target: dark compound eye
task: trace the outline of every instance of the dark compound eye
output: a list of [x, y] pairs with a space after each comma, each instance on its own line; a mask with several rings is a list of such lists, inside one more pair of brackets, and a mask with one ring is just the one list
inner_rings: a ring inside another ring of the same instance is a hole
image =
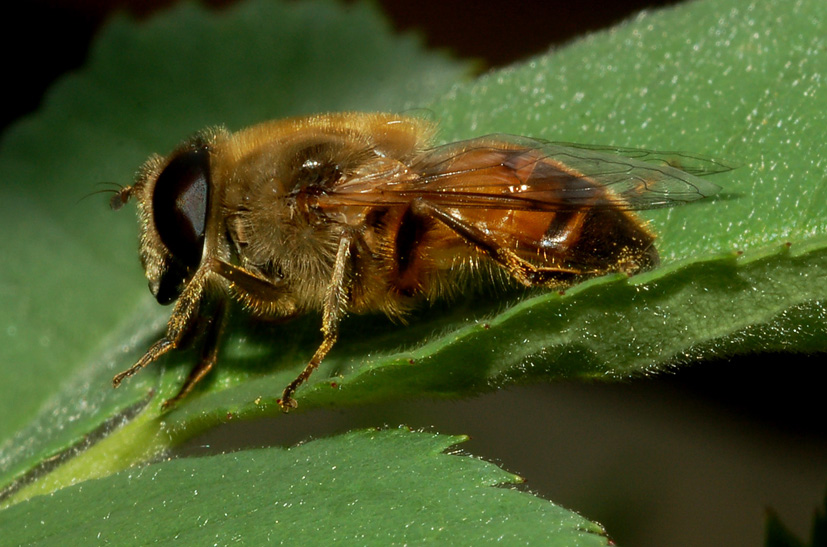
[[186, 151], [174, 157], [161, 173], [156, 181], [153, 197], [153, 210], [155, 226], [163, 243], [174, 256], [189, 266], [197, 266], [200, 260], [204, 237], [207, 207], [209, 182], [209, 154], [206, 149], [200, 148]]
[[174, 157], [159, 175], [155, 185], [152, 199], [154, 224], [162, 242], [172, 255], [174, 264], [169, 267], [155, 295], [157, 299], [170, 301], [177, 297], [188, 270], [198, 266], [203, 250], [210, 181], [209, 150], [202, 147], [184, 151]]
[[162, 305], [168, 305], [177, 299], [182, 293], [184, 286], [184, 282], [188, 275], [188, 269], [177, 261], [172, 261], [167, 267], [160, 279], [156, 282], [150, 282], [149, 285], [150, 290], [155, 297], [158, 303]]

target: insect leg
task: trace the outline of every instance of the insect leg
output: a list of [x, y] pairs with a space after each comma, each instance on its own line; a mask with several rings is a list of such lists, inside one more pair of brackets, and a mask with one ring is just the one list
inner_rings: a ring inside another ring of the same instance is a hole
[[475, 226], [458, 219], [447, 211], [425, 200], [419, 199], [412, 202], [412, 210], [417, 214], [427, 215], [440, 221], [465, 239], [506, 269], [517, 281], [526, 286], [553, 285], [572, 282], [579, 276], [591, 273], [589, 271], [563, 267], [539, 267], [520, 257], [512, 250], [501, 245], [487, 233]]
[[286, 387], [279, 402], [282, 410], [287, 411], [298, 406], [293, 395], [300, 385], [309, 378], [336, 342], [338, 335], [339, 324], [344, 313], [347, 297], [346, 275], [350, 257], [350, 249], [353, 242], [353, 235], [345, 231], [340, 239], [335, 260], [332, 279], [326, 293], [323, 309], [322, 327], [323, 341], [298, 377]]
[[215, 308], [213, 312], [208, 331], [205, 338], [200, 361], [191, 371], [187, 379], [177, 394], [163, 403], [163, 409], [169, 408], [188, 395], [197, 383], [202, 380], [213, 367], [217, 360], [219, 348], [219, 341], [224, 329], [227, 307], [224, 301], [220, 300], [215, 303]]
[[166, 335], [151, 346], [138, 362], [128, 369], [116, 375], [113, 379], [113, 387], [117, 388], [125, 378], [131, 376], [147, 365], [178, 346], [197, 318], [201, 299], [204, 292], [205, 278], [207, 271], [197, 273], [186, 287], [176, 303], [174, 310], [168, 322]]
[[285, 298], [287, 294], [284, 287], [275, 282], [257, 275], [243, 268], [218, 259], [213, 259], [212, 268], [214, 272], [223, 277], [232, 283], [235, 289], [245, 294], [251, 301], [270, 302], [284, 302], [287, 306]]

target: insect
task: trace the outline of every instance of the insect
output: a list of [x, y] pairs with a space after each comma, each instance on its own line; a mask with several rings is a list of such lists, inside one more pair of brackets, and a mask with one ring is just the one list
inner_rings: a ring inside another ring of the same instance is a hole
[[[140, 256], [152, 293], [160, 304], [175, 304], [165, 332], [132, 367], [113, 377], [114, 386], [172, 349], [189, 344], [193, 330], [202, 330], [203, 354], [176, 396], [164, 402], [167, 407], [184, 398], [215, 364], [228, 302], [235, 299], [257, 318], [290, 318], [308, 311], [322, 311], [322, 341], [302, 372], [284, 390], [279, 402], [284, 411], [296, 406], [294, 395], [334, 346], [344, 314], [381, 311], [392, 317], [405, 315], [416, 303], [454, 293], [464, 280], [500, 275], [522, 286], [562, 287], [584, 278], [615, 272], [635, 273], [658, 265], [655, 236], [633, 211], [688, 203], [716, 193], [719, 187], [665, 162], [666, 153], [555, 144], [523, 137], [494, 135], [433, 147], [434, 125], [422, 119], [382, 113], [337, 113], [267, 122], [233, 133], [222, 128], [208, 129], [193, 136], [166, 157], [152, 155], [139, 170], [133, 185], [117, 192], [109, 203], [116, 210], [133, 197], [137, 202], [140, 227]], [[715, 164], [699, 160], [701, 174], [726, 170]], [[612, 152], [639, 156], [635, 160]]]

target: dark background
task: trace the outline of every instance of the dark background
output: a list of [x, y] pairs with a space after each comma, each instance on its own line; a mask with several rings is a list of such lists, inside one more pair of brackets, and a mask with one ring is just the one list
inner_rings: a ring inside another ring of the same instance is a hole
[[[213, 451], [268, 444], [288, 444], [360, 426], [374, 426], [378, 415], [388, 425], [406, 424], [451, 433], [473, 435], [463, 449], [496, 462], [528, 480], [527, 488], [604, 524], [621, 545], [755, 545], [761, 543], [764, 507], [773, 506], [799, 535], [808, 531], [810, 517], [827, 484], [827, 429], [824, 425], [823, 381], [819, 375], [825, 355], [809, 356], [763, 354], [696, 364], [671, 374], [624, 384], [559, 384], [505, 390], [467, 402], [406, 401], [365, 410], [325, 411], [248, 424], [233, 424], [193, 443], [185, 453], [200, 453], [207, 444]], [[675, 3], [642, 0], [513, 2], [459, 2], [383, 0], [379, 2], [398, 30], [418, 30], [430, 47], [447, 48], [457, 56], [481, 59], [486, 67], [502, 66], [619, 22], [639, 11]], [[95, 32], [116, 9], [145, 18], [171, 1], [35, 0], [5, 8], [2, 39], [4, 95], [0, 126], [36, 110], [46, 89], [60, 75], [81, 66]], [[206, 3], [220, 7], [228, 1]]]

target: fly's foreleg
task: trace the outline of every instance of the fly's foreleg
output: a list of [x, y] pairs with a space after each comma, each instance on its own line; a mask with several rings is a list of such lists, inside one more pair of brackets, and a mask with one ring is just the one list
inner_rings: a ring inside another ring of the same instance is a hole
[[187, 379], [176, 395], [163, 403], [163, 409], [172, 407], [189, 394], [197, 384], [206, 376], [216, 363], [220, 346], [219, 342], [226, 323], [226, 305], [225, 301], [219, 301], [215, 305], [209, 327], [203, 343], [201, 358], [199, 362], [191, 371]]
[[140, 359], [130, 368], [116, 375], [113, 379], [113, 387], [117, 388], [124, 379], [131, 376], [169, 351], [179, 346], [183, 339], [197, 319], [201, 299], [204, 292], [205, 274], [190, 281], [176, 303], [172, 314], [168, 322], [166, 335], [154, 343]]

